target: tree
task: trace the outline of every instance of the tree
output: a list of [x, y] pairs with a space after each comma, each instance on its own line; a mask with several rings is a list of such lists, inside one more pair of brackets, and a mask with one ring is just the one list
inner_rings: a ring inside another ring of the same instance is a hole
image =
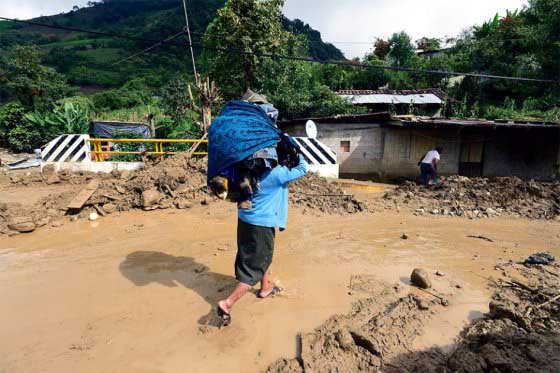
[[69, 96], [74, 91], [66, 82], [65, 78], [53, 69], [42, 65], [40, 61], [38, 50], [34, 47], [15, 47], [7, 52], [0, 60], [0, 76], [5, 77], [0, 83], [3, 87], [10, 97], [17, 100], [29, 110], [38, 111], [46, 111], [52, 109], [56, 101], [62, 98]]
[[394, 33], [389, 40], [390, 50], [388, 56], [394, 66], [401, 67], [407, 67], [411, 66], [415, 56], [415, 49], [412, 43], [412, 38], [405, 32], [403, 31], [399, 33]]
[[166, 114], [170, 116], [176, 126], [178, 125], [186, 118], [189, 111], [192, 107], [192, 103], [189, 94], [189, 84], [185, 79], [177, 78], [170, 82], [163, 88], [162, 95], [162, 99], [161, 103]]
[[432, 38], [424, 37], [416, 41], [417, 49], [425, 51], [432, 51], [441, 49], [441, 40], [437, 38]]
[[383, 60], [386, 58], [389, 53], [391, 49], [391, 46], [389, 41], [384, 40], [380, 38], [377, 38], [374, 45], [374, 54], [378, 59]]
[[274, 54], [280, 52], [289, 35], [282, 27], [282, 8], [285, 0], [228, 0], [223, 8], [218, 11], [218, 15], [208, 27], [204, 42], [206, 48], [204, 54], [208, 63], [210, 75], [218, 84], [227, 99], [238, 97], [249, 88], [260, 90], [263, 85], [262, 67], [264, 58], [254, 54]]

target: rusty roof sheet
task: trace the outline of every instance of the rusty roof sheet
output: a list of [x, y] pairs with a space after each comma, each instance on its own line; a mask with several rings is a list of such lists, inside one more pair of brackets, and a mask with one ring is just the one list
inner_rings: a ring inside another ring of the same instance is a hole
[[379, 124], [399, 126], [403, 127], [407, 126], [419, 128], [469, 127], [492, 128], [545, 128], [560, 129], [560, 122], [552, 122], [535, 119], [517, 120], [496, 120], [474, 119], [444, 118], [437, 118], [413, 116], [408, 115], [402, 116], [392, 116], [387, 112], [382, 112], [358, 115], [345, 115], [317, 118], [308, 118], [288, 120], [279, 122], [279, 127], [301, 124], [305, 124], [308, 120], [312, 120], [319, 124]]

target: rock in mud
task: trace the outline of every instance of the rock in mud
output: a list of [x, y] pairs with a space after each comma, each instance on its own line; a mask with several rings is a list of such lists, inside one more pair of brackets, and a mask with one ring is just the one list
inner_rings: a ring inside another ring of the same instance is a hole
[[15, 217], [17, 218], [12, 218], [8, 223], [7, 225], [10, 230], [16, 231], [20, 233], [29, 233], [35, 230], [37, 225], [33, 222], [31, 217]]
[[415, 285], [423, 289], [428, 289], [432, 287], [432, 283], [429, 277], [429, 276], [428, 272], [423, 269], [417, 268], [412, 272], [411, 277], [411, 282]]
[[341, 329], [335, 333], [335, 338], [338, 343], [343, 350], [348, 351], [352, 349], [355, 345], [354, 340], [351, 335], [349, 331], [345, 329]]
[[160, 194], [157, 190], [158, 189], [151, 189], [143, 192], [141, 196], [141, 204], [143, 208], [148, 208], [153, 207], [159, 203], [162, 198], [161, 192]]
[[24, 222], [26, 223], [10, 224], [8, 226], [9, 228], [20, 233], [29, 233], [34, 231], [36, 227], [36, 225], [32, 222]]
[[60, 220], [52, 222], [51, 226], [56, 228], [58, 227], [62, 227], [64, 224], [64, 222]]
[[513, 321], [517, 320], [520, 316], [516, 310], [515, 304], [508, 302], [492, 301], [489, 306], [490, 311], [489, 316], [494, 319], [509, 319]]
[[189, 209], [193, 207], [193, 204], [190, 202], [186, 200], [180, 200], [175, 203], [177, 209]]
[[415, 299], [417, 305], [420, 310], [428, 310], [430, 309], [430, 305], [425, 299], [418, 297], [413, 298]]
[[54, 173], [49, 176], [48, 177], [45, 182], [46, 182], [47, 186], [48, 185], [60, 184], [62, 181], [56, 173]]
[[50, 220], [50, 217], [46, 216], [48, 217], [42, 217], [35, 220], [35, 224], [37, 228], [42, 227], [43, 227], [49, 224]]
[[108, 203], [110, 204], [104, 204], [102, 208], [105, 213], [110, 214], [114, 213], [118, 211], [118, 207], [114, 204]]

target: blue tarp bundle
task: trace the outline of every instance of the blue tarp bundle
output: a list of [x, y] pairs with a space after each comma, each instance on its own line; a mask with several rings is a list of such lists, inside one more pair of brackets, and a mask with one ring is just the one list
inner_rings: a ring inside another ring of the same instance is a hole
[[256, 105], [242, 101], [230, 101], [210, 126], [209, 136], [208, 181], [222, 173], [228, 168], [252, 155], [259, 150], [276, 145], [281, 139], [281, 132], [273, 123], [262, 108]]

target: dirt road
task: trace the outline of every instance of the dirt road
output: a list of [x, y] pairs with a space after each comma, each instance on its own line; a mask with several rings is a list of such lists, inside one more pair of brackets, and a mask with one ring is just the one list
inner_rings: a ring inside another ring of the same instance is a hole
[[[234, 286], [233, 269], [236, 221], [233, 206], [225, 203], [183, 211], [130, 212], [112, 215], [95, 222], [82, 221], [13, 237], [0, 237], [0, 372], [166, 372], [263, 371], [278, 358], [296, 356], [296, 333], [311, 331], [332, 315], [349, 311], [353, 302], [371, 295], [387, 284], [399, 284], [402, 295], [418, 291], [408, 286], [408, 278], [413, 268], [422, 267], [432, 272], [438, 270], [445, 273], [444, 277], [433, 276], [436, 291], [453, 295], [451, 305], [434, 317], [414, 342], [414, 348], [420, 350], [434, 346], [449, 347], [465, 324], [487, 312], [490, 291], [487, 278], [501, 276], [494, 268], [497, 261], [517, 260], [537, 251], [549, 251], [560, 257], [560, 223], [501, 218], [480, 220], [440, 217], [416, 217], [408, 213], [388, 213], [313, 217], [292, 209], [289, 231], [279, 234], [273, 271], [274, 277], [286, 291], [272, 300], [258, 300], [254, 295], [244, 298], [235, 310], [232, 327], [220, 330], [212, 325], [212, 306]], [[351, 279], [360, 279], [362, 286], [349, 288]], [[467, 236], [486, 236], [495, 242], [489, 242]]]

